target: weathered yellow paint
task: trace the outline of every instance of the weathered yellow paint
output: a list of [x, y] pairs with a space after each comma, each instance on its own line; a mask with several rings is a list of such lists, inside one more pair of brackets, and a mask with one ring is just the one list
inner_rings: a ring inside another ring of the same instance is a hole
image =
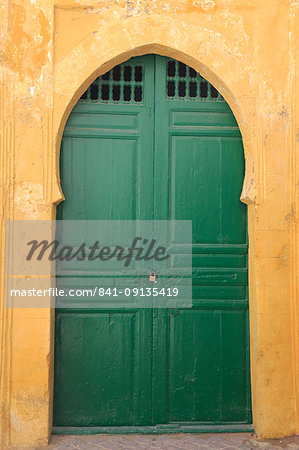
[[2, 0], [0, 7], [0, 43], [1, 61], [0, 76], [1, 148], [1, 293], [1, 367], [0, 378], [1, 400], [1, 445], [38, 445], [46, 443], [51, 429], [52, 374], [53, 362], [53, 311], [45, 309], [7, 309], [4, 305], [4, 219], [50, 219], [55, 217], [55, 205], [63, 198], [60, 188], [58, 166], [60, 140], [66, 120], [72, 108], [91, 81], [114, 65], [138, 54], [153, 53], [172, 56], [190, 65], [215, 85], [231, 106], [243, 136], [246, 161], [246, 172], [242, 198], [249, 206], [250, 259], [249, 264], [253, 420], [258, 437], [279, 437], [298, 433], [299, 377], [298, 312], [298, 207], [299, 97], [299, 0], [146, 0]]

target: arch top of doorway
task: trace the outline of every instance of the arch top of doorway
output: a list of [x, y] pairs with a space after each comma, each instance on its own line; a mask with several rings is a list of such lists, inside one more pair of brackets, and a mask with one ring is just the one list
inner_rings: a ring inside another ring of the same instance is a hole
[[[199, 59], [193, 56], [175, 48], [156, 43], [152, 43], [129, 49], [119, 54], [104, 61], [100, 65], [94, 60], [94, 67], [89, 67], [90, 72], [86, 75], [86, 68], [82, 72], [81, 77], [76, 76], [76, 81], [70, 94], [66, 96], [60, 97], [57, 127], [54, 123], [54, 136], [56, 159], [56, 166], [53, 171], [56, 175], [56, 185], [53, 191], [57, 193], [52, 200], [55, 206], [65, 199], [61, 187], [59, 171], [59, 159], [61, 140], [66, 122], [73, 108], [81, 96], [94, 80], [108, 71], [115, 66], [124, 62], [133, 57], [149, 54], [155, 54], [173, 58], [193, 68], [198, 72], [219, 91], [230, 107], [236, 119], [242, 136], [245, 156], [245, 174], [241, 196], [241, 201], [248, 205], [255, 203], [254, 157], [252, 153], [249, 149], [250, 138], [246, 120], [245, 119], [246, 115], [243, 110], [235, 95], [225, 81]], [[55, 94], [54, 92], [54, 109], [55, 107]]]

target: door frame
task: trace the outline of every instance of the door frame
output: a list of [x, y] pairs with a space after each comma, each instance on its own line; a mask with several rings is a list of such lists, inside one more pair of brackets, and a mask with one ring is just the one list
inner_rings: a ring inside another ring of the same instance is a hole
[[[173, 423], [167, 424], [162, 424], [151, 426], [148, 425], [144, 426], [93, 426], [89, 427], [85, 426], [74, 427], [66, 426], [54, 426], [52, 430], [52, 434], [85, 434], [108, 433], [114, 434], [137, 433], [154, 433], [154, 434], [187, 432], [188, 433], [213, 432], [253, 432], [254, 429], [251, 423], [241, 422], [237, 423], [231, 422], [223, 423], [219, 422], [215, 422], [215, 424], [203, 424], [184, 424], [182, 425]], [[247, 372], [246, 378], [248, 379], [247, 394], [250, 399], [250, 373]], [[250, 339], [250, 335], [247, 334], [246, 341], [247, 341], [246, 352], [247, 356], [250, 355], [250, 348], [248, 338]], [[157, 406], [153, 403], [153, 407], [159, 415]], [[196, 102], [192, 101], [192, 106], [195, 106]], [[83, 93], [81, 91], [79, 99]], [[175, 59], [172, 54], [171, 58]], [[157, 77], [155, 73], [153, 77]], [[119, 63], [115, 63], [116, 66]], [[160, 96], [162, 95], [160, 91]]]
[[[246, 128], [242, 129], [239, 124], [242, 113], [237, 106], [235, 101], [232, 101], [232, 95], [212, 71], [202, 65], [199, 61], [193, 59], [190, 63], [190, 56], [186, 55], [179, 51], [172, 49], [161, 48], [157, 50], [156, 45], [150, 45], [144, 50], [136, 49], [124, 54], [119, 55], [98, 67], [82, 82], [65, 107], [63, 116], [61, 117], [56, 142], [56, 170], [58, 193], [55, 206], [65, 199], [61, 187], [59, 169], [60, 147], [63, 133], [66, 122], [73, 108], [81, 96], [94, 80], [108, 71], [115, 66], [124, 62], [133, 57], [153, 53], [163, 56], [170, 57], [184, 63], [197, 71], [220, 92], [232, 110], [238, 124], [242, 136], [243, 146], [245, 155], [245, 174], [242, 192], [240, 200], [249, 206], [247, 213], [247, 218], [249, 223], [248, 230], [249, 249], [248, 254], [249, 265], [248, 270], [248, 276], [250, 280], [250, 233], [251, 228], [250, 223], [250, 205], [254, 204], [255, 198], [255, 193], [253, 179], [253, 171], [254, 163], [251, 157], [246, 157], [246, 148], [248, 148], [249, 142]], [[132, 427], [80, 427], [80, 430], [70, 427], [53, 427], [52, 434], [83, 434], [106, 433], [146, 433], [207, 432], [254, 432], [254, 425], [242, 424], [220, 425], [205, 425], [183, 426], [179, 427], [174, 425], [148, 426]], [[251, 342], [251, 332], [250, 299], [249, 302], [249, 337]], [[252, 359], [250, 365], [251, 375], [250, 380], [251, 386], [251, 397], [253, 393], [252, 378]], [[53, 374], [54, 368], [54, 362], [52, 357], [51, 370]], [[250, 281], [249, 282], [249, 300], [251, 295]], [[52, 400], [51, 411], [53, 407], [53, 392], [52, 391], [51, 402]], [[253, 402], [251, 398], [253, 419], [254, 421], [253, 406]]]

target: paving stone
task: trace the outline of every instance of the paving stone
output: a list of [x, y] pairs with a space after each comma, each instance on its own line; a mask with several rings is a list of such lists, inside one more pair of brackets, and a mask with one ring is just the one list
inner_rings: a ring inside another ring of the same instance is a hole
[[[100, 449], [105, 450], [158, 450], [195, 450], [200, 449], [235, 450], [239, 449], [246, 450], [253, 450], [257, 449], [270, 450], [285, 448], [290, 448], [299, 450], [299, 436], [290, 437], [282, 439], [261, 441], [257, 441], [253, 434], [247, 433], [211, 434], [183, 434], [145, 435], [101, 435], [79, 436], [52, 436], [48, 446], [30, 448], [33, 450], [69, 450], [73, 449], [92, 450]], [[27, 446], [26, 450], [31, 450]]]

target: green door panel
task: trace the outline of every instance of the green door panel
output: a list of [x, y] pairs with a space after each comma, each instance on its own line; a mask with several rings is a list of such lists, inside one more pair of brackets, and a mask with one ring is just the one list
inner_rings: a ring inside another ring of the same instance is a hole
[[[124, 138], [120, 147], [118, 139], [108, 138], [100, 140], [94, 137], [88, 138], [65, 136], [63, 143], [63, 156], [62, 175], [71, 171], [64, 184], [65, 202], [61, 211], [63, 218], [71, 218], [91, 220], [128, 219], [137, 216], [137, 204], [138, 200], [136, 187], [137, 177], [141, 175], [138, 171], [138, 141]], [[106, 179], [104, 175], [108, 173], [112, 175]]]
[[[244, 156], [241, 136], [235, 119], [228, 105], [214, 87], [192, 69], [179, 62], [157, 55], [147, 55], [127, 61], [96, 80], [84, 94], [73, 110], [65, 127], [61, 149], [61, 171], [62, 185], [66, 200], [58, 207], [57, 218], [61, 220], [167, 219], [192, 220], [192, 308], [162, 309], [56, 309], [54, 405], [54, 426], [61, 427], [107, 427], [168, 425], [195, 426], [202, 424], [250, 424], [251, 418], [249, 353], [247, 210], [240, 200], [244, 171]], [[88, 285], [83, 266], [77, 277], [78, 286]], [[175, 256], [183, 268], [188, 258], [183, 253]], [[67, 282], [58, 276], [57, 284], [64, 287]]]
[[[181, 63], [174, 62], [176, 76], [169, 76], [166, 58], [156, 57], [156, 104], [155, 117], [156, 131], [154, 209], [156, 219], [171, 219], [192, 220], [192, 249], [193, 257], [192, 298], [193, 308], [154, 312], [154, 323], [161, 332], [153, 356], [153, 416], [157, 418], [157, 423], [227, 423], [232, 422], [251, 423], [250, 407], [249, 350], [248, 340], [247, 251], [246, 206], [239, 201], [244, 174], [244, 158], [241, 136], [233, 115], [229, 107], [218, 94], [217, 98], [192, 99], [179, 90], [180, 83], [190, 84], [196, 79], [198, 88], [203, 81], [199, 75], [190, 78], [182, 69]], [[170, 98], [165, 95], [165, 88], [175, 82], [175, 95]]]
[[[106, 311], [78, 312], [69, 310], [58, 314], [56, 318], [56, 372], [55, 395], [55, 424], [66, 426], [95, 426], [101, 424], [102, 426], [143, 425], [151, 421], [150, 386], [149, 374], [151, 369], [151, 329], [152, 325], [146, 310], [132, 311]], [[138, 330], [145, 330], [141, 337]], [[138, 373], [136, 369], [136, 360], [138, 364]]]
[[[246, 310], [226, 311], [217, 309], [209, 310], [196, 309], [194, 310], [183, 310], [174, 315], [170, 315], [170, 365], [169, 369], [170, 399], [170, 407], [169, 416], [171, 421], [230, 422], [247, 421], [247, 412], [244, 407], [247, 395], [246, 366], [246, 352], [244, 346], [246, 339]], [[225, 360], [229, 355], [229, 365]]]
[[[131, 69], [132, 78], [136, 68], [141, 68], [140, 75], [142, 81], [137, 83], [142, 90], [142, 101], [138, 102], [110, 101], [103, 103], [80, 100], [74, 108], [67, 122], [64, 132], [61, 151], [61, 175], [65, 200], [58, 208], [57, 218], [71, 220], [113, 220], [152, 219], [153, 194], [152, 189], [153, 178], [152, 163], [153, 158], [154, 90], [154, 56], [144, 58], [136, 58], [133, 63], [122, 64], [121, 76], [114, 76], [113, 70], [109, 80], [105, 81], [104, 86], [109, 86], [112, 96], [114, 86], [122, 85], [126, 66]], [[122, 78], [114, 84], [112, 78]], [[133, 91], [136, 82], [131, 81]], [[92, 91], [95, 82], [88, 91]]]
[[[66, 124], [61, 147], [61, 174], [63, 191], [66, 199], [58, 208], [57, 218], [61, 220], [109, 220], [152, 219], [153, 194], [152, 190], [153, 178], [152, 162], [153, 158], [154, 56], [144, 58], [136, 58], [134, 62], [122, 65], [122, 73], [120, 78], [124, 78], [125, 67], [129, 67], [133, 78], [136, 67], [141, 69], [137, 83], [133, 82], [132, 91], [135, 87], [142, 88], [142, 101], [124, 103], [120, 96], [120, 101], [112, 101], [113, 87], [110, 82], [110, 96], [106, 104], [82, 100], [77, 103]], [[54, 407], [54, 426], [97, 426], [146, 425], [152, 421], [151, 406], [152, 313], [150, 309], [106, 311], [102, 309], [76, 310], [58, 308], [56, 312]], [[89, 283], [101, 285], [101, 279], [84, 278], [84, 263], [81, 272], [72, 283], [80, 287], [87, 287]], [[58, 277], [55, 284], [59, 287], [66, 287], [69, 281], [63, 277]], [[88, 91], [88, 96], [95, 95], [94, 85]], [[120, 77], [112, 72], [110, 81]], [[100, 93], [101, 85], [96, 87]], [[109, 80], [104, 80], [107, 87]], [[118, 85], [124, 82], [119, 80]]]
[[[173, 136], [171, 140], [171, 173], [169, 206], [171, 219], [192, 220], [193, 242], [204, 244], [223, 244], [242, 243], [246, 242], [245, 226], [239, 227], [243, 220], [245, 225], [245, 207], [239, 200], [242, 178], [239, 176], [233, 180], [231, 174], [235, 172], [235, 168], [242, 168], [243, 164], [242, 157], [242, 146], [240, 138], [227, 138], [199, 136], [189, 136], [186, 132], [187, 136]], [[238, 200], [232, 205], [229, 197], [234, 197]]]

